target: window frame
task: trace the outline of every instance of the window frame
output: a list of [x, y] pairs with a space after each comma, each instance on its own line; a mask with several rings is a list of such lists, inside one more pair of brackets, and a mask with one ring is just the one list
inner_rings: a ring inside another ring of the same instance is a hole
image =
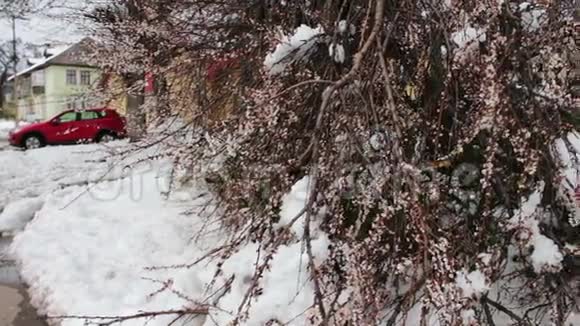
[[68, 85], [78, 85], [78, 74], [76, 69], [66, 69], [66, 77], [65, 77], [67, 86]]
[[[79, 85], [86, 86], [90, 86], [91, 84], [91, 71], [89, 70], [81, 70], [80, 73], [79, 81]], [[86, 80], [86, 84], [85, 82]], [[83, 78], [84, 77], [86, 78]]]
[[[78, 121], [79, 117], [78, 112], [74, 111], [68, 111], [63, 113], [56, 118], [59, 123], [68, 123]], [[67, 115], [68, 114], [74, 114], [75, 118], [74, 120], [64, 121], [61, 120], [63, 116]]]
[[[87, 121], [101, 119], [103, 116], [101, 112], [94, 110], [87, 110], [83, 111], [80, 111], [79, 121]], [[96, 117], [88, 119], [83, 119], [83, 113], [94, 113]]]

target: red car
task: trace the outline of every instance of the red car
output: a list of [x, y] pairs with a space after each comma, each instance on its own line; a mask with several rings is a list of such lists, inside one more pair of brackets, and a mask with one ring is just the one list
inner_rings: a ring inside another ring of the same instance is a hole
[[45, 145], [60, 144], [69, 144], [90, 141], [105, 142], [126, 136], [125, 118], [121, 117], [116, 111], [109, 109], [91, 109], [82, 111], [66, 111], [45, 122], [31, 124], [12, 130], [9, 134], [9, 141], [11, 145], [28, 149], [32, 149], [41, 147]]

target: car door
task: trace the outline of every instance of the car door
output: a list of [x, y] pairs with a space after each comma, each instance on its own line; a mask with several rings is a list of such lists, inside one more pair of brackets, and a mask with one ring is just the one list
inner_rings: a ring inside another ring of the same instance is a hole
[[79, 139], [79, 129], [78, 124], [79, 112], [70, 111], [62, 114], [51, 121], [51, 127], [50, 134], [52, 137], [48, 140], [52, 143], [63, 144], [76, 142], [77, 139]]
[[81, 111], [79, 120], [78, 124], [79, 128], [79, 135], [82, 140], [91, 141], [95, 138], [102, 127], [102, 112], [95, 110], [89, 110], [85, 111]]

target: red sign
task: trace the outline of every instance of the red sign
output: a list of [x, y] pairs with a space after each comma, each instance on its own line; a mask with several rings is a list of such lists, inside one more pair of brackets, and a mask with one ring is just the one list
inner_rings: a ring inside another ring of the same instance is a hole
[[148, 72], [146, 73], [145, 74], [145, 88], [144, 90], [146, 94], [151, 94], [153, 93], [155, 89], [154, 84], [155, 79], [153, 73]]

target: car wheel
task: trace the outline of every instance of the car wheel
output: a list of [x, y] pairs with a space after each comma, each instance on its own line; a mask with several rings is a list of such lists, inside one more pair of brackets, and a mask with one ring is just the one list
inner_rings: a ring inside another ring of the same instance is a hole
[[38, 136], [34, 135], [30, 135], [25, 138], [23, 144], [24, 142], [24, 145], [25, 149], [29, 150], [32, 149], [36, 149], [42, 147], [43, 145], [42, 139]]
[[103, 133], [98, 137], [97, 142], [101, 143], [105, 143], [110, 142], [114, 140], [115, 140], [115, 136], [113, 134], [109, 133]]

